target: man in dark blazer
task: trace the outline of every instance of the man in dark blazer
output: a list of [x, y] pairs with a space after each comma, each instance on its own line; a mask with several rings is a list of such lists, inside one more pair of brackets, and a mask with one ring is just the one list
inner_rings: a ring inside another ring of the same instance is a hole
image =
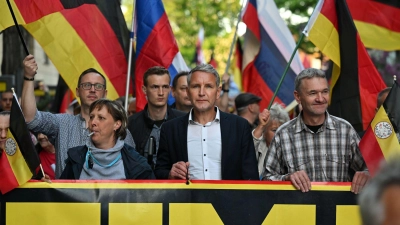
[[221, 87], [219, 87], [220, 79], [219, 75], [211, 65], [200, 65], [193, 69], [188, 76], [188, 95], [193, 105], [193, 109], [186, 116], [174, 119], [165, 123], [161, 129], [160, 140], [155, 171], [157, 179], [195, 179], [218, 180], [259, 180], [256, 157], [249, 124], [246, 120], [240, 117], [222, 112], [215, 105], [215, 101], [220, 97]]
[[[160, 130], [164, 122], [180, 116], [184, 116], [186, 113], [170, 108], [167, 103], [170, 90], [170, 81], [171, 79], [169, 71], [165, 68], [160, 66], [155, 66], [150, 68], [144, 73], [142, 91], [146, 95], [147, 101], [144, 110], [141, 111], [129, 117], [127, 128], [131, 133], [136, 145], [136, 150], [143, 156], [148, 159], [149, 163], [153, 169], [157, 158], [153, 156], [158, 150]], [[153, 147], [150, 151], [151, 146]]]

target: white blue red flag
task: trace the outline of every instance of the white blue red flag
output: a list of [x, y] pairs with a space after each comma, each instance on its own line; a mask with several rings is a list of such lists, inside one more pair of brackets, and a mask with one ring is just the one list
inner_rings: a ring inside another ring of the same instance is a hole
[[[168, 69], [171, 75], [171, 81], [178, 72], [185, 70], [189, 70], [178, 48], [175, 38], [162, 2], [161, 0], [136, 0], [136, 32], [137, 36], [136, 53], [135, 85], [136, 87], [137, 111], [143, 110], [147, 102], [146, 98], [142, 90], [144, 72], [151, 67], [156, 66], [162, 66]], [[169, 103], [174, 101], [169, 99]]]
[[[262, 101], [260, 103], [261, 108], [266, 108], [272, 98], [273, 94], [277, 87], [286, 66], [295, 47], [294, 39], [287, 26], [281, 17], [274, 1], [272, 0], [249, 0], [243, 15], [243, 21], [247, 26], [247, 30], [245, 36], [243, 56], [243, 91], [250, 92], [261, 97]], [[298, 54], [296, 54], [285, 78], [275, 100], [277, 102], [289, 105], [294, 99], [293, 93], [294, 89], [294, 80], [296, 75], [303, 70], [303, 66]]]
[[201, 27], [199, 31], [198, 38], [196, 43], [196, 47], [194, 61], [196, 64], [197, 65], [205, 64], [206, 63], [203, 52], [202, 47], [202, 46], [204, 39], [205, 32], [203, 27]]

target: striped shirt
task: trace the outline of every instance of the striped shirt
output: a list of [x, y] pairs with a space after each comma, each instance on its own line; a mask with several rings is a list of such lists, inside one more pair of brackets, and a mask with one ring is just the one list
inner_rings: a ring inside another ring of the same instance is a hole
[[324, 123], [320, 129], [315, 133], [306, 126], [301, 118], [302, 114], [278, 128], [272, 141], [266, 156], [264, 164], [265, 170], [263, 179], [268, 180], [284, 180], [285, 176], [297, 171], [304, 170], [307, 174], [311, 181], [332, 182], [346, 182], [351, 181], [353, 174], [357, 171], [367, 171], [366, 166], [358, 146], [360, 139], [353, 127], [346, 121], [340, 118], [329, 115], [326, 111], [326, 118]]
[[[56, 178], [59, 178], [61, 174], [65, 167], [65, 161], [67, 158], [67, 152], [69, 148], [85, 145], [89, 139], [88, 135], [89, 131], [86, 127], [86, 123], [84, 118], [82, 118], [80, 114], [76, 115], [66, 114], [54, 114], [47, 112], [36, 111], [35, 118], [31, 122], [27, 123], [28, 129], [35, 133], [42, 133], [55, 140], [54, 144], [56, 151], [56, 168], [55, 172]], [[135, 147], [134, 141], [128, 129], [127, 131], [127, 135], [124, 141], [127, 144]]]

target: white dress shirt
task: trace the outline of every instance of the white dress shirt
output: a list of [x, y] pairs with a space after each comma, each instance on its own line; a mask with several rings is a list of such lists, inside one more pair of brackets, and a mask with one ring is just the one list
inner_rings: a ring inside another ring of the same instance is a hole
[[220, 114], [219, 110], [216, 106], [216, 116], [214, 120], [203, 125], [193, 120], [193, 109], [190, 111], [187, 138], [188, 151], [189, 171], [190, 179], [211, 180], [221, 180], [221, 157], [222, 147], [220, 123]]

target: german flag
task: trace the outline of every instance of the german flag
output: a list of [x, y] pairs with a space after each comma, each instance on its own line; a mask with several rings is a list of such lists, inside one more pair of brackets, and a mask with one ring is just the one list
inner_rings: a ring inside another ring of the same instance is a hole
[[214, 57], [214, 50], [212, 50], [212, 53], [209, 61], [208, 64], [212, 65], [216, 70], [218, 68], [218, 64]]
[[0, 190], [2, 194], [6, 193], [30, 180], [34, 174], [40, 163], [40, 160], [34, 146], [28, 129], [27, 128], [23, 114], [14, 94], [10, 115], [10, 126], [7, 133], [7, 139], [5, 145], [5, 149], [2, 151], [0, 159]]
[[74, 95], [67, 85], [64, 80], [60, 75], [59, 78], [54, 99], [50, 112], [57, 113], [67, 113], [67, 110], [70, 104], [74, 99]]
[[243, 66], [242, 68], [243, 54], [243, 52], [240, 40], [239, 41], [239, 37], [236, 41], [235, 51], [234, 56], [232, 60], [231, 67], [231, 72], [233, 75], [233, 80], [236, 85], [241, 92], [243, 91], [243, 87], [242, 82], [243, 84], [242, 75]]
[[345, 0], [320, 0], [304, 31], [310, 40], [325, 54], [334, 62], [331, 83], [331, 98], [329, 112], [333, 115], [343, 118], [352, 124], [355, 129], [359, 132], [367, 128], [374, 116], [374, 112], [377, 94], [386, 87], [380, 75], [373, 64], [361, 40], [350, 14]]
[[389, 51], [398, 50], [400, 49], [400, 21], [399, 17], [400, 13], [400, 1], [386, 0], [347, 0], [347, 3], [362, 41], [366, 47], [371, 48]]
[[[53, 63], [71, 90], [75, 90], [77, 86], [78, 78], [81, 72], [89, 68], [94, 68], [105, 75], [107, 82], [108, 98], [115, 99], [121, 96], [125, 95], [127, 66], [126, 52], [123, 51], [128, 49], [123, 46], [128, 46], [129, 33], [119, 5], [119, 1], [73, 0], [9, 0], [12, 6], [18, 22], [37, 40]], [[0, 31], [14, 25], [12, 19], [11, 15], [5, 1], [0, 1]]]
[[371, 174], [375, 173], [379, 167], [379, 163], [383, 160], [387, 160], [392, 154], [400, 153], [399, 137], [400, 121], [400, 105], [397, 103], [400, 98], [400, 86], [395, 82], [385, 101], [378, 111], [359, 144], [360, 150]]
[[6, 149], [2, 151], [0, 159], [0, 190], [2, 194], [4, 194], [21, 185], [25, 183], [31, 179], [33, 175], [30, 170], [25, 160], [15, 139], [9, 129], [7, 133]]

